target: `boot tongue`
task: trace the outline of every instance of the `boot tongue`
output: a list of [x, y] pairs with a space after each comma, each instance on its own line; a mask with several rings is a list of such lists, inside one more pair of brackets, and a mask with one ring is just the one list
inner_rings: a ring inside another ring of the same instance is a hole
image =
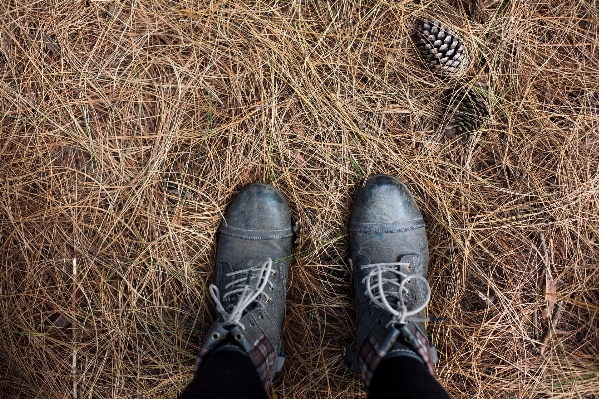
[[382, 278], [386, 281], [390, 281], [383, 284], [383, 289], [385, 293], [390, 293], [394, 295], [388, 295], [385, 297], [390, 304], [395, 308], [399, 301], [398, 297], [401, 293], [397, 285], [392, 283], [400, 284], [400, 279], [398, 274], [391, 272], [387, 271], [381, 273]]
[[[416, 300], [416, 291], [414, 286], [410, 281], [405, 286], [408, 290], [408, 292], [399, 292], [400, 290], [396, 284], [401, 283], [402, 279], [397, 273], [386, 271], [381, 273], [383, 279], [390, 281], [383, 284], [384, 292], [394, 294], [386, 296], [387, 301], [394, 307], [398, 305], [399, 300], [399, 296], [403, 296], [404, 303], [408, 309], [414, 308]], [[410, 275], [414, 273], [416, 263], [418, 260], [418, 255], [403, 255], [397, 261], [406, 265], [397, 266], [401, 272], [406, 275]]]
[[[260, 262], [253, 259], [248, 259], [240, 268], [248, 271], [242, 275], [237, 276], [240, 278], [242, 277], [244, 278], [244, 282], [237, 284], [235, 288], [243, 288], [243, 286], [247, 286], [250, 291], [253, 291], [258, 284], [259, 286], [258, 280], [260, 277], [260, 270], [265, 262], [263, 261]], [[231, 303], [229, 306], [228, 312], [234, 306], [236, 306], [239, 299], [241, 293], [233, 295]], [[257, 301], [252, 301], [244, 310], [243, 315], [244, 315], [255, 308], [257, 304]]]

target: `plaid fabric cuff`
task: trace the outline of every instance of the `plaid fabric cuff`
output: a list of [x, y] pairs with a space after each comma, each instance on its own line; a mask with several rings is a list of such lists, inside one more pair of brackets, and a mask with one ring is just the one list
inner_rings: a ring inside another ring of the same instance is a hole
[[[273, 346], [268, 338], [263, 334], [257, 338], [253, 344], [252, 349], [247, 353], [256, 368], [266, 390], [267, 389], [275, 370], [276, 354]], [[203, 363], [215, 348], [210, 349], [206, 347], [202, 347], [198, 352], [196, 362], [194, 368], [194, 376], [198, 373]]]
[[268, 338], [263, 334], [257, 338], [248, 354], [255, 366], [262, 380], [265, 389], [267, 389], [275, 370], [275, 364], [276, 356], [274, 348]]
[[433, 349], [425, 335], [418, 328], [414, 326], [413, 333], [416, 338], [414, 348], [413, 348], [416, 352], [421, 358], [426, 366], [433, 377], [436, 377], [435, 366], [436, 356], [434, 356], [432, 351]]
[[393, 344], [386, 345], [388, 347], [383, 347], [386, 336], [381, 338], [384, 338], [383, 342], [378, 342], [375, 337], [376, 334], [371, 334], [363, 343], [358, 353], [358, 365], [361, 376], [367, 391], [370, 385], [374, 372], [383, 359], [389, 354], [391, 356], [409, 356], [422, 360], [433, 377], [435, 377], [435, 372], [434, 365], [435, 357], [433, 354], [432, 349], [425, 335], [418, 329], [414, 323], [408, 323], [408, 329], [414, 338], [410, 344], [402, 342], [404, 348], [393, 349]]
[[367, 390], [371, 382], [374, 371], [378, 366], [387, 353], [387, 351], [382, 349], [376, 340], [373, 333], [363, 343], [358, 354], [358, 359], [359, 371]]

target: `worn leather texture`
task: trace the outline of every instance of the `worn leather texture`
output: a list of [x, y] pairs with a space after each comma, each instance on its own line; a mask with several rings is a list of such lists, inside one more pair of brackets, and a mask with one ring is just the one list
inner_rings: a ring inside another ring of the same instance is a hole
[[[225, 309], [230, 309], [235, 305], [238, 298], [237, 294], [224, 297], [225, 293], [232, 288], [226, 286], [239, 278], [247, 277], [247, 284], [254, 286], [259, 276], [259, 271], [264, 263], [270, 258], [272, 262], [272, 267], [264, 293], [254, 303], [250, 305], [237, 326], [224, 326], [220, 315], [207, 334], [196, 365], [196, 373], [201, 366], [203, 352], [205, 358], [228, 334], [250, 356], [267, 387], [276, 371], [281, 368], [284, 360], [282, 336], [282, 326], [287, 285], [288, 272], [293, 248], [293, 236], [291, 216], [287, 203], [281, 192], [273, 186], [255, 182], [242, 189], [230, 206], [223, 219], [220, 227], [216, 257], [215, 284], [219, 290], [221, 303]], [[250, 267], [255, 267], [255, 272], [227, 276], [228, 273], [244, 270]]]
[[[422, 356], [402, 340], [399, 331], [393, 326], [386, 326], [392, 317], [390, 313], [373, 304], [366, 293], [366, 285], [364, 279], [369, 273], [370, 269], [362, 270], [361, 266], [370, 264], [401, 262], [406, 264], [398, 267], [402, 273], [419, 275], [426, 278], [429, 256], [424, 220], [413, 197], [405, 185], [396, 178], [386, 175], [374, 175], [366, 180], [356, 193], [352, 209], [350, 224], [350, 245], [356, 300], [356, 320], [357, 324], [356, 347], [358, 358], [354, 358], [354, 363], [347, 366], [361, 372], [363, 379], [369, 379], [380, 359], [365, 353], [374, 350], [383, 356], [407, 356], [423, 361]], [[421, 283], [417, 280], [406, 283], [408, 293], [404, 295], [408, 309], [413, 309], [415, 304], [421, 304], [425, 299], [426, 294]], [[411, 331], [421, 330], [418, 336], [426, 340], [424, 344], [428, 346], [424, 324], [409, 322], [408, 326]], [[383, 271], [383, 277], [397, 279], [397, 276]], [[392, 289], [392, 285], [387, 283], [383, 286], [385, 290]], [[361, 355], [362, 361], [370, 364], [357, 364]], [[422, 311], [414, 317], [424, 317]], [[367, 346], [363, 344], [370, 338]]]

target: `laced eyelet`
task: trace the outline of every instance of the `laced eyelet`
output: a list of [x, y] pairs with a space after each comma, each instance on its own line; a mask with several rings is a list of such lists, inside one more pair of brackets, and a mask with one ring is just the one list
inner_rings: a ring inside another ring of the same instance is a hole
[[[384, 325], [386, 331], [391, 324], [395, 326], [405, 324], [405, 319], [424, 310], [430, 299], [430, 286], [423, 276], [407, 274], [405, 269], [399, 270], [407, 265], [409, 269], [416, 269], [408, 264], [398, 262], [361, 265], [360, 270], [370, 270], [364, 279], [367, 283], [367, 288], [364, 292], [364, 297], [369, 296], [371, 304], [385, 311], [386, 315], [378, 319], [376, 324], [381, 324], [392, 315], [391, 321]], [[403, 301], [407, 299], [411, 302], [406, 306]], [[417, 286], [414, 281], [420, 281]], [[416, 303], [411, 303], [417, 299]]]
[[[264, 291], [273, 292], [277, 292], [272, 281], [269, 281], [269, 277], [277, 274], [273, 269], [272, 259], [269, 259], [259, 268], [252, 266], [245, 269], [232, 272], [225, 276], [234, 278], [224, 287], [225, 292], [221, 294], [218, 287], [213, 284], [209, 285], [210, 293], [216, 304], [219, 315], [219, 320], [223, 320], [226, 325], [233, 326], [238, 326], [245, 332], [245, 327], [240, 321], [253, 303], [261, 304], [263, 308], [262, 312], [257, 308], [257, 317], [252, 317], [253, 321], [252, 325], [260, 323], [257, 319], [261, 320], [266, 318], [264, 310], [270, 308], [264, 305], [265, 302], [271, 302], [273, 295], [269, 295]], [[240, 339], [236, 334], [235, 339]], [[218, 339], [223, 338], [220, 334]], [[256, 315], [253, 311], [251, 315]], [[225, 297], [229, 298], [226, 302]], [[270, 291], [267, 290], [267, 285]]]

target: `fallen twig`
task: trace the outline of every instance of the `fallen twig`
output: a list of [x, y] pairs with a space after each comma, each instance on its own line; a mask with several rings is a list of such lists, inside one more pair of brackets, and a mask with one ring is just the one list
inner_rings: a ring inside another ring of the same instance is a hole
[[557, 335], [555, 329], [558, 323], [562, 313], [563, 307], [558, 303], [556, 306], [550, 325], [543, 339], [542, 339], [540, 352], [541, 356], [543, 356], [547, 347], [549, 342], [552, 335]]

